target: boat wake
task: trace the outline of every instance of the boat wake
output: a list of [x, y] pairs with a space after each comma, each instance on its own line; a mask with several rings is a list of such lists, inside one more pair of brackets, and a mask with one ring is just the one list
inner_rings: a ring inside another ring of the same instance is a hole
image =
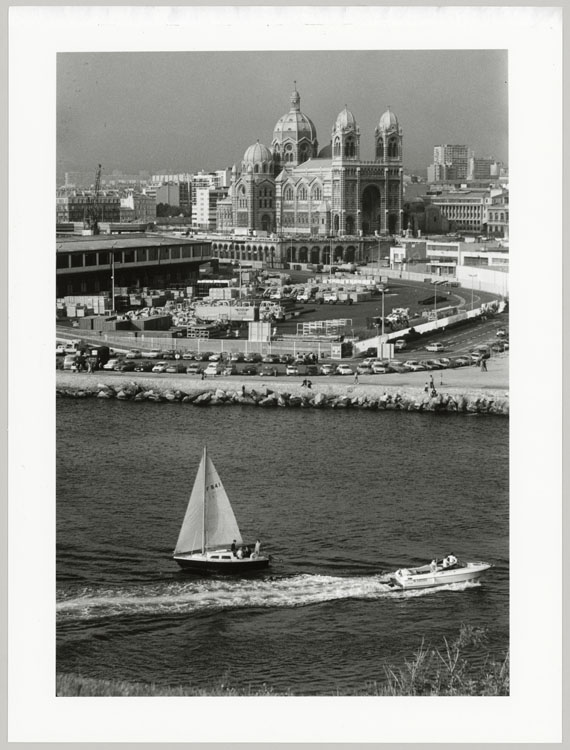
[[59, 594], [56, 604], [57, 621], [76, 620], [88, 620], [106, 617], [184, 613], [259, 608], [297, 607], [344, 599], [374, 600], [386, 598], [406, 599], [429, 595], [443, 590], [459, 591], [481, 585], [477, 582], [450, 584], [424, 590], [403, 591], [391, 588], [382, 576], [339, 577], [320, 575], [304, 574], [290, 577], [249, 580], [209, 579], [205, 580], [152, 585], [142, 585], [113, 589], [87, 588], [78, 592]]

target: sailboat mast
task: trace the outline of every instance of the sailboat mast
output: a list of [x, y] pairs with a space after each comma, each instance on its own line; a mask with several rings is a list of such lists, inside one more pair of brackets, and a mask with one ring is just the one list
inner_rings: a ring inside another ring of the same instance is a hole
[[203, 481], [203, 514], [202, 545], [202, 552], [204, 555], [206, 548], [206, 479], [207, 461], [206, 446], [204, 446], [203, 453], [203, 474], [204, 472]]

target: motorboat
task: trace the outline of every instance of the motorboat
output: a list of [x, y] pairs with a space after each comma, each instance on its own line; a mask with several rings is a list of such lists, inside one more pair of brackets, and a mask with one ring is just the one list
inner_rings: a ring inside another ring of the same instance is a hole
[[388, 575], [388, 582], [391, 587], [404, 590], [429, 588], [457, 583], [472, 582], [478, 579], [493, 566], [489, 563], [480, 561], [476, 562], [462, 562], [452, 555], [446, 557], [418, 567], [400, 569]]
[[203, 455], [196, 476], [174, 553], [173, 558], [182, 568], [199, 572], [236, 573], [241, 574], [266, 568], [269, 564], [271, 557], [261, 552], [259, 539], [252, 545], [245, 545], [227, 494], [216, 469], [204, 446]]

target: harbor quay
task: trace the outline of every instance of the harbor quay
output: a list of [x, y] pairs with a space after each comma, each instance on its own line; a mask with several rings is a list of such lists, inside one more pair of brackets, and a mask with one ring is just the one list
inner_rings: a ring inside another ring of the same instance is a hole
[[351, 377], [335, 376], [316, 376], [307, 383], [307, 379], [283, 377], [235, 376], [227, 377], [217, 376], [202, 380], [198, 376], [180, 375], [136, 376], [104, 371], [90, 373], [63, 371], [56, 371], [56, 396], [77, 398], [94, 397], [121, 400], [188, 403], [200, 406], [240, 404], [267, 407], [287, 407], [393, 409], [404, 411], [472, 413], [509, 415], [508, 355], [493, 357], [491, 366], [485, 372], [477, 367], [460, 368], [433, 373], [433, 387], [428, 387], [430, 372], [411, 372], [380, 375], [360, 376], [357, 383]]

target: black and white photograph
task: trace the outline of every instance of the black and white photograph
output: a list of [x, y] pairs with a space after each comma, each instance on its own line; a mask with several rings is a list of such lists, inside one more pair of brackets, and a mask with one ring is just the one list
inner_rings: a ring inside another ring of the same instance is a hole
[[[553, 395], [559, 386], [559, 226], [545, 217], [560, 213], [558, 91], [561, 21], [556, 9], [456, 9], [324, 8], [243, 8], [71, 8], [57, 17], [47, 13], [46, 74], [33, 123], [25, 116], [31, 104], [18, 102], [23, 132], [42, 130], [40, 104], [50, 102], [43, 136], [53, 149], [41, 169], [41, 246], [33, 246], [42, 305], [27, 288], [22, 248], [34, 242], [30, 214], [15, 208], [12, 256], [25, 320], [34, 315], [39, 368], [15, 387], [35, 400], [15, 434], [21, 462], [13, 477], [26, 486], [27, 507], [17, 509], [9, 535], [19, 563], [47, 582], [39, 602], [50, 659], [33, 691], [55, 709], [33, 729], [14, 705], [15, 740], [78, 741], [86, 719], [96, 724], [98, 698], [105, 697], [111, 719], [85, 736], [84, 741], [399, 741], [521, 740], [554, 741], [560, 731], [556, 655], [560, 646], [558, 515], [560, 511], [557, 419], [535, 381], [537, 367], [547, 368]], [[548, 48], [554, 73], [547, 83], [529, 77], [523, 48], [531, 25], [538, 50]], [[24, 644], [14, 650], [14, 703], [34, 658]], [[532, 637], [546, 646], [535, 677], [521, 675]], [[525, 729], [520, 706], [540, 699], [550, 704], [541, 721]], [[25, 36], [25, 12], [13, 26], [15, 68]], [[17, 596], [11, 623], [31, 605]], [[535, 179], [545, 169], [550, 184], [541, 194]], [[175, 706], [193, 707], [187, 727]], [[464, 726], [479, 706], [486, 720]], [[541, 550], [550, 572], [537, 570]]]

